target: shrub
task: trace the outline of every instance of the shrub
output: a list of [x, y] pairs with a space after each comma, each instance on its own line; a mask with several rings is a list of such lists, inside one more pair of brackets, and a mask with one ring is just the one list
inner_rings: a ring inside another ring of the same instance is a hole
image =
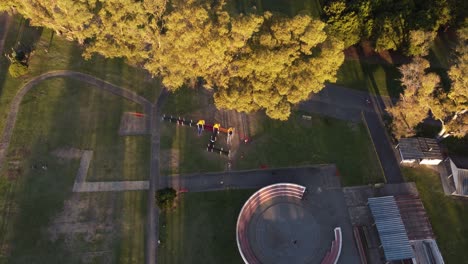
[[14, 60], [10, 66], [9, 69], [9, 73], [12, 77], [17, 78], [22, 76], [28, 73], [28, 67], [22, 63], [18, 61]]
[[164, 188], [166, 189], [161, 189], [156, 192], [156, 202], [159, 208], [163, 210], [171, 207], [177, 195], [177, 191], [172, 188]]

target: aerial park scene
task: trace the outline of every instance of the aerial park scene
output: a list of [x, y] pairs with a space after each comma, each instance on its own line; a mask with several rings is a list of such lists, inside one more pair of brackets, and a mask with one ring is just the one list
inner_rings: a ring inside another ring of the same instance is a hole
[[35, 0], [0, 0], [0, 264], [48, 263], [53, 264], [199, 264], [330, 264], [445, 263], [468, 264], [466, 253], [468, 246], [468, 107], [468, 0], [411, 0], [385, 1], [361, 0]]

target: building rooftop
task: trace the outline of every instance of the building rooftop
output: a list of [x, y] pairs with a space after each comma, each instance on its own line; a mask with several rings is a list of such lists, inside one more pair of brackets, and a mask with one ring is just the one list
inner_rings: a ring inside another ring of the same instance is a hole
[[418, 240], [412, 241], [410, 242], [413, 248], [415, 253], [416, 263], [427, 263], [440, 264], [444, 264], [444, 261], [437, 244], [435, 240], [433, 239], [429, 239], [425, 240]]
[[368, 198], [368, 203], [376, 225], [382, 245], [385, 257], [387, 261], [396, 261], [414, 258], [414, 253], [409, 241], [407, 233], [401, 217], [400, 212], [394, 197], [392, 196], [383, 196], [385, 197]]
[[464, 157], [460, 156], [450, 155], [450, 160], [455, 164], [457, 168], [461, 169], [465, 169], [468, 170], [468, 157]]
[[440, 147], [435, 139], [427, 138], [416, 137], [414, 138], [402, 138], [399, 142], [399, 146], [403, 159], [410, 159], [408, 160], [417, 159], [443, 159], [443, 156]]
[[414, 195], [400, 195], [395, 197], [395, 199], [400, 212], [409, 240], [416, 240], [435, 239], [434, 233], [425, 209], [422, 202], [418, 196]]

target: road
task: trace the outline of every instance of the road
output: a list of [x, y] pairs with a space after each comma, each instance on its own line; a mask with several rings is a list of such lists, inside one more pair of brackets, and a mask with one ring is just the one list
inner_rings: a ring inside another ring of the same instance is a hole
[[147, 238], [146, 243], [147, 243], [146, 264], [155, 264], [157, 261], [157, 253], [158, 245], [157, 241], [159, 237], [159, 211], [154, 200], [156, 192], [159, 186], [159, 161], [160, 139], [160, 118], [161, 114], [160, 110], [163, 103], [168, 94], [167, 90], [163, 89], [160, 95], [155, 103], [152, 107], [150, 118], [151, 144], [150, 171], [148, 201]]
[[160, 179], [161, 187], [171, 187], [177, 190], [181, 190], [185, 189], [190, 192], [216, 191], [230, 189], [257, 189], [272, 184], [282, 182], [291, 182], [307, 186], [320, 186], [323, 188], [340, 188], [340, 182], [338, 177], [330, 177], [330, 175], [336, 175], [336, 165], [318, 165], [301, 167], [258, 170], [251, 170], [230, 172], [226, 172], [170, 176], [162, 176]]
[[377, 113], [371, 112], [364, 112], [363, 115], [367, 126], [370, 132], [371, 137], [380, 161], [387, 183], [400, 183], [404, 182], [398, 162], [396, 157], [387, 135], [384, 127]]

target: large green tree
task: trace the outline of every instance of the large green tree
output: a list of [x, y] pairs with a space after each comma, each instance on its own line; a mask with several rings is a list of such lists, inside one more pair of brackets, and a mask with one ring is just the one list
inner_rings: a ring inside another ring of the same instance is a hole
[[399, 69], [402, 75], [400, 81], [405, 89], [403, 93], [401, 94], [400, 99], [394, 106], [387, 109], [393, 118], [393, 132], [397, 138], [412, 136], [415, 134], [415, 127], [427, 117], [431, 111], [437, 113], [441, 112], [434, 97], [434, 91], [440, 87], [440, 79], [438, 75], [434, 73], [426, 73], [426, 71], [430, 65], [428, 61], [420, 57], [416, 57], [411, 63], [401, 66]]
[[326, 15], [327, 19], [328, 29], [331, 35], [335, 36], [340, 39], [344, 42], [345, 47], [348, 47], [357, 43], [361, 40], [362, 30], [363, 32], [362, 26], [364, 17], [360, 18], [356, 11], [352, 10], [352, 9], [348, 11], [349, 8], [344, 1], [335, 1], [337, 2], [332, 2], [327, 6], [324, 7], [324, 11]]
[[457, 11], [458, 9], [466, 7], [466, 1], [460, 0], [401, 0], [397, 1], [389, 0], [358, 0], [354, 1], [334, 0], [328, 0], [324, 8], [324, 15], [329, 25], [329, 30], [338, 37], [345, 41], [345, 47], [357, 43], [362, 40], [372, 40], [377, 51], [390, 50], [399, 50], [411, 55], [424, 55], [426, 48], [433, 40], [436, 32], [440, 29], [449, 25], [455, 25], [458, 20], [467, 15]]
[[456, 136], [463, 136], [468, 134], [468, 78], [467, 80], [468, 72], [468, 20], [467, 20], [464, 27], [458, 31], [458, 44], [456, 50], [456, 58], [448, 73], [451, 80], [451, 90], [447, 95], [447, 99], [450, 103], [446, 107], [446, 111], [453, 113], [449, 121], [441, 132], [441, 135], [448, 135], [452, 134]]
[[183, 0], [174, 0], [169, 3], [164, 0], [77, 0], [8, 0], [10, 6], [31, 20], [34, 25], [50, 27], [59, 34], [83, 44], [85, 48], [84, 54], [86, 59], [96, 53], [109, 57], [125, 57], [130, 63], [147, 69], [152, 75], [162, 77], [162, 82], [168, 89], [173, 90], [190, 83], [202, 83], [208, 88], [215, 90], [215, 102], [218, 107], [248, 112], [264, 109], [270, 117], [283, 120], [289, 116], [291, 105], [306, 99], [313, 92], [317, 92], [324, 87], [325, 81], [335, 81], [336, 72], [344, 60], [343, 41], [327, 36], [324, 23], [305, 14], [298, 15], [292, 18], [270, 13], [233, 15], [226, 11], [224, 1]]
[[288, 118], [291, 110], [291, 105], [307, 99], [312, 92], [318, 92], [323, 88], [326, 81], [335, 81], [337, 71], [344, 60], [343, 49], [343, 42], [328, 36], [324, 31], [325, 23], [305, 15], [298, 15], [290, 19], [282, 17], [275, 17], [267, 13], [261, 31], [253, 37], [248, 48], [243, 50], [235, 57], [227, 71], [229, 82], [225, 85], [218, 86], [215, 95], [215, 101], [218, 106], [229, 109], [236, 109], [249, 112], [261, 109], [265, 109], [268, 116], [277, 119], [284, 120]]

